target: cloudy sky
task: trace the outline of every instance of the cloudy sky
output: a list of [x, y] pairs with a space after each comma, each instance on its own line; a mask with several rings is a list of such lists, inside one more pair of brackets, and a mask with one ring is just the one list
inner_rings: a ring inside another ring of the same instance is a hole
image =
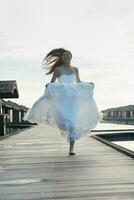
[[133, 76], [134, 68], [134, 0], [0, 0], [0, 80], [16, 80], [18, 85], [19, 95], [19, 99], [12, 99], [13, 101], [30, 107], [37, 98], [43, 94], [45, 84], [51, 80], [51, 75], [46, 75], [41, 65], [41, 61], [48, 52], [53, 49], [62, 47], [70, 50], [73, 54], [72, 65], [79, 68], [80, 77], [82, 81], [91, 81], [96, 84], [94, 97], [100, 110], [112, 107], [134, 104], [134, 92], [133, 94], [134, 85]]

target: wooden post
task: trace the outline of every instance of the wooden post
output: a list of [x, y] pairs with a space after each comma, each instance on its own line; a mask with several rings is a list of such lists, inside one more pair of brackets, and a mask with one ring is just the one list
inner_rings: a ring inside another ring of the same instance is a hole
[[0, 136], [2, 136], [6, 135], [6, 124], [5, 115], [4, 114], [0, 114]]
[[2, 99], [0, 99], [0, 114], [2, 114]]

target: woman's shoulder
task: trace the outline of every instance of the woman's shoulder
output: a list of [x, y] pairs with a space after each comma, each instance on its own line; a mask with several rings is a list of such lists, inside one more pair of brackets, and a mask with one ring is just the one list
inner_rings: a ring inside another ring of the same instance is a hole
[[77, 67], [73, 67], [73, 69], [74, 73], [78, 74], [79, 71]]
[[76, 71], [78, 71], [78, 68], [73, 66], [71, 67]]

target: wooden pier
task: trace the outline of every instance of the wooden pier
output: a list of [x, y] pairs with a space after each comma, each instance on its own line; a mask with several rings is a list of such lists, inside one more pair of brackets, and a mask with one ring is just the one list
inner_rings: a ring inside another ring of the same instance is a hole
[[89, 136], [76, 142], [75, 150], [76, 154], [75, 156], [68, 156], [68, 144], [64, 138], [60, 134], [59, 129], [54, 129], [46, 125], [39, 125], [32, 128], [6, 138], [0, 140], [0, 200], [56, 200], [54, 199], [61, 200], [116, 200], [134, 200], [134, 163], [133, 159], [124, 154], [119, 152], [112, 148]]

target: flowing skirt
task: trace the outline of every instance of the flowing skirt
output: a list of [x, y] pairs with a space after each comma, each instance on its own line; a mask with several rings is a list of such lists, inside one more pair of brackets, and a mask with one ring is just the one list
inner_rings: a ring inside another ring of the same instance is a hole
[[86, 82], [74, 83], [67, 83], [55, 82], [50, 84], [45, 88], [44, 93], [40, 98], [36, 100], [32, 107], [28, 110], [23, 119], [28, 121], [32, 123], [44, 123], [49, 125], [53, 127], [58, 127], [61, 133], [68, 141], [80, 139], [81, 137], [90, 133], [92, 129], [94, 129], [99, 121], [101, 120], [101, 116], [96, 105], [95, 101], [93, 97], [94, 85], [90, 83]]

